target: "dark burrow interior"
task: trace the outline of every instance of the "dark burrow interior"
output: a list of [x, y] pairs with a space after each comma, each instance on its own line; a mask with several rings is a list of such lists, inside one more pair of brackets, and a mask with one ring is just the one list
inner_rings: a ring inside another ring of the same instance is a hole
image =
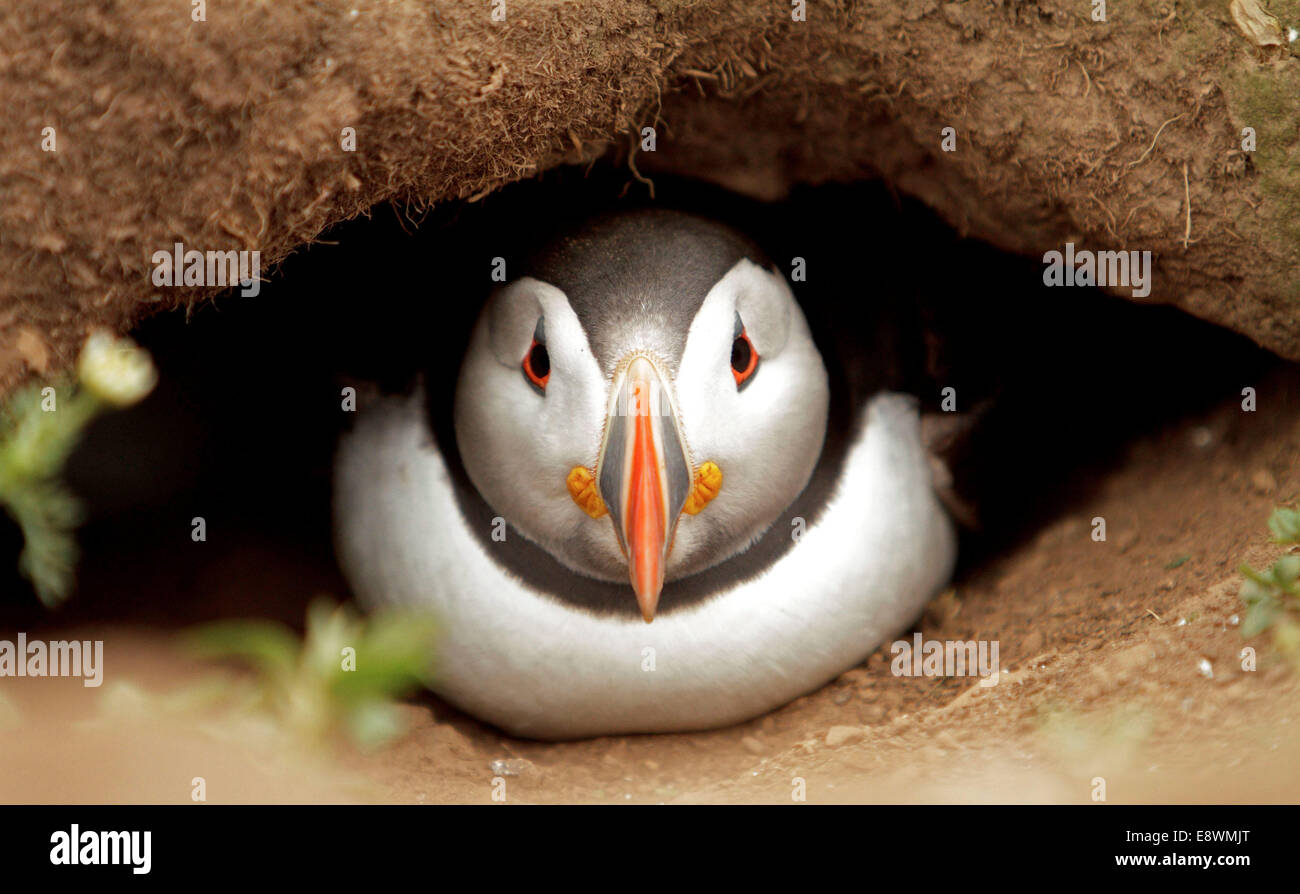
[[[559, 169], [474, 202], [443, 205], [421, 215], [391, 204], [338, 226], [273, 270], [256, 298], [229, 292], [191, 311], [160, 312], [133, 333], [153, 354], [162, 372], [160, 386], [141, 406], [97, 421], [70, 463], [68, 479], [87, 504], [78, 593], [56, 613], [47, 613], [15, 569], [22, 538], [7, 517], [0, 522], [0, 627], [21, 628], [105, 621], [177, 627], [220, 617], [270, 617], [301, 627], [307, 602], [320, 593], [347, 599], [347, 586], [332, 559], [329, 471], [335, 440], [346, 419], [339, 392], [346, 382], [370, 378], [399, 389], [418, 369], [438, 386], [452, 388], [468, 328], [489, 289], [493, 257], [515, 263], [531, 244], [596, 210], [649, 203], [624, 170]], [[875, 181], [802, 188], [781, 203], [758, 203], [697, 182], [656, 178], [656, 203], [719, 218], [753, 236], [788, 276], [793, 258], [804, 258], [807, 280], [793, 284], [823, 351], [847, 352], [883, 386], [908, 391], [938, 411], [941, 388], [955, 388], [959, 413], [979, 409], [973, 427], [952, 458], [959, 493], [977, 512], [980, 526], [963, 532], [958, 578], [1030, 536], [1046, 519], [1080, 501], [1108, 472], [1131, 440], [1241, 393], [1241, 389], [1285, 364], [1241, 337], [1167, 307], [1132, 303], [1091, 288], [1045, 288], [1041, 260], [1010, 255], [960, 235], [927, 208]], [[206, 518], [207, 542], [191, 541], [191, 518]]]

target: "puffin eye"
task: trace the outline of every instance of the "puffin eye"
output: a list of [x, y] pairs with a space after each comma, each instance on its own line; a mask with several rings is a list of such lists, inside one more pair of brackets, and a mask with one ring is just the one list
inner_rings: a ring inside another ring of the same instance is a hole
[[731, 352], [731, 368], [738, 390], [743, 389], [754, 374], [758, 366], [759, 356], [743, 327], [733, 340]]
[[550, 364], [548, 351], [545, 345], [534, 338], [522, 362], [522, 368], [525, 377], [531, 386], [540, 393], [544, 394], [550, 375]]

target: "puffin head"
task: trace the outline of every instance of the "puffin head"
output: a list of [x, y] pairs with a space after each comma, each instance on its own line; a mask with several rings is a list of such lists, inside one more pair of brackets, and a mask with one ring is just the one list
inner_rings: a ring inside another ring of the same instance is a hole
[[643, 210], [597, 218], [542, 250], [521, 276], [495, 291], [483, 309], [468, 345], [457, 385], [453, 423], [463, 464], [473, 484], [496, 513], [574, 572], [607, 581], [629, 581], [645, 621], [652, 621], [664, 583], [705, 569], [747, 549], [800, 494], [818, 461], [825, 435], [829, 394], [825, 366], [788, 284], [748, 240], [718, 223], [676, 212]]

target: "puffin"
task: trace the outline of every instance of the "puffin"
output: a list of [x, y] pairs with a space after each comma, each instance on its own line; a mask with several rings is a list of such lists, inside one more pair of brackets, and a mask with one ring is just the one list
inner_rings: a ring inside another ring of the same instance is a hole
[[333, 469], [336, 557], [355, 595], [365, 607], [429, 611], [439, 623], [434, 690], [454, 706], [515, 736], [549, 740], [715, 728], [751, 719], [821, 687], [907, 628], [951, 577], [956, 557], [956, 528], [937, 491], [916, 397], [888, 390], [839, 389], [788, 281], [751, 239], [718, 221], [678, 211], [654, 208], [597, 215], [539, 246], [513, 278], [491, 291], [470, 333], [453, 387], [436, 388], [427, 374], [407, 393], [368, 396], [337, 445]]

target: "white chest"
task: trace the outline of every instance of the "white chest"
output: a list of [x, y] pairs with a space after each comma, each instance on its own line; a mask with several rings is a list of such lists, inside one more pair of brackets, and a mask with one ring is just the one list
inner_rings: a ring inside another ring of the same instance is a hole
[[444, 632], [438, 656], [440, 694], [467, 711], [514, 734], [543, 738], [700, 729], [742, 721], [811, 691], [862, 660], [882, 642], [904, 629], [948, 580], [955, 560], [955, 531], [933, 492], [913, 402], [901, 395], [883, 394], [873, 398], [854, 437], [832, 498], [818, 520], [762, 574], [696, 604], [659, 617], [652, 623], [588, 613], [531, 588], [493, 559], [490, 546], [466, 527], [444, 459], [431, 442], [420, 397], [387, 400], [366, 410], [340, 446], [335, 471], [335, 525], [340, 561], [359, 599], [373, 608], [387, 605], [426, 608], [435, 613]]

